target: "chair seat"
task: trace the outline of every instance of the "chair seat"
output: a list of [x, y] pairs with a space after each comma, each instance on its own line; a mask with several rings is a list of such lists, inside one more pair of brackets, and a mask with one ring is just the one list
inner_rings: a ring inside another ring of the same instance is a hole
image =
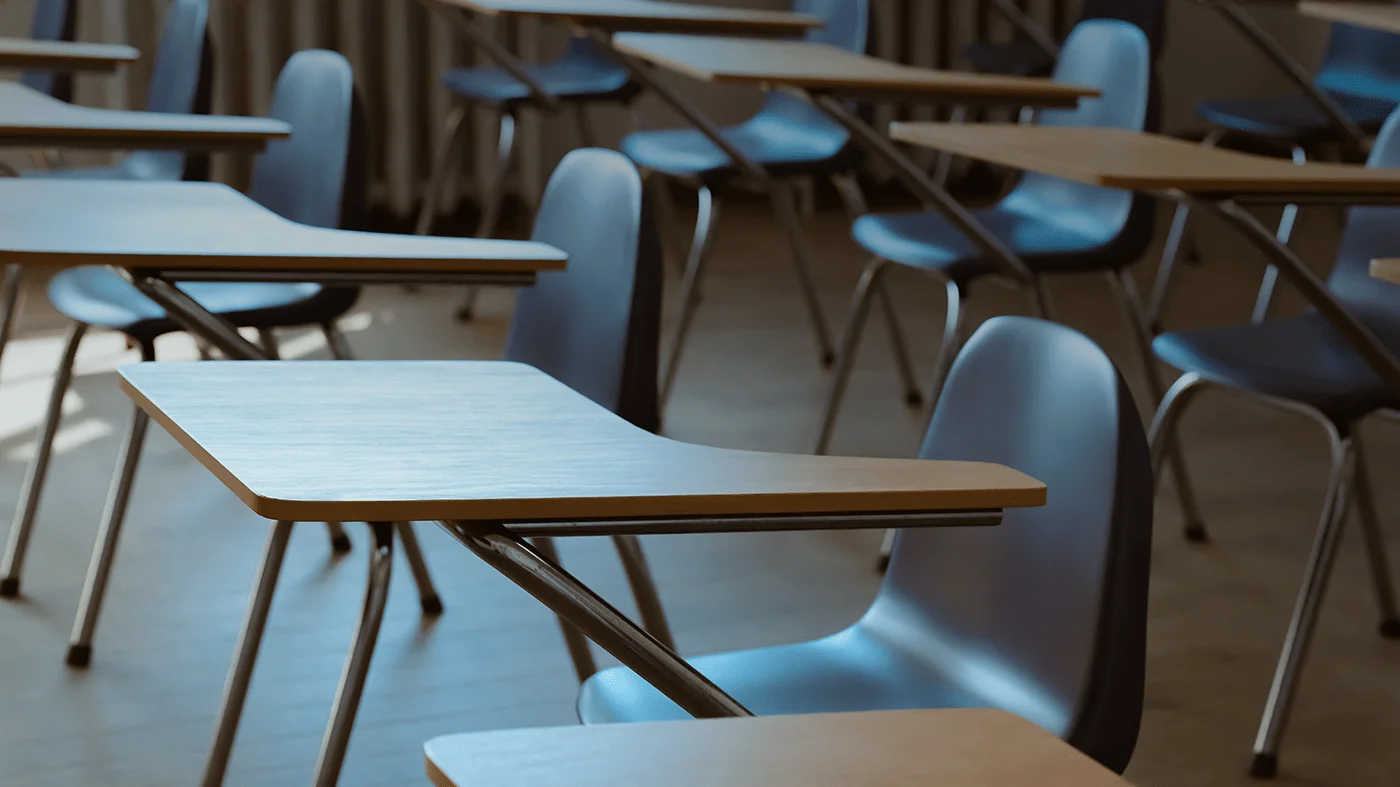
[[[1111, 245], [1117, 236], [1113, 228], [1105, 227], [1100, 230], [1088, 222], [1080, 222], [1078, 226], [1053, 221], [1041, 213], [1020, 209], [1019, 201], [1008, 198], [995, 206], [972, 212], [975, 218], [1036, 272], [1049, 273], [1116, 268], [1134, 261], [1112, 253]], [[973, 242], [941, 214], [933, 212], [867, 214], [853, 224], [853, 238], [871, 253], [896, 263], [941, 273], [959, 284], [998, 271], [997, 266], [983, 255]]]
[[[1204, 101], [1197, 104], [1197, 115], [1212, 125], [1244, 133], [1294, 142], [1339, 138], [1342, 132], [1333, 125], [1327, 115], [1304, 93], [1279, 97], [1227, 99]], [[1343, 111], [1368, 133], [1375, 134], [1396, 105], [1394, 101], [1331, 91], [1331, 95]]]
[[[200, 283], [178, 285], [209, 311], [223, 317], [239, 327], [265, 328], [324, 323], [339, 317], [352, 307], [358, 295], [357, 288], [329, 287], [306, 283]], [[90, 266], [62, 270], [50, 281], [48, 292], [51, 303], [64, 315], [89, 325], [120, 331], [141, 341], [150, 341], [163, 334], [182, 330], [162, 309], [114, 272], [104, 267]]]
[[[760, 716], [923, 708], [968, 708], [993, 707], [990, 703], [963, 688], [926, 659], [918, 659], [870, 633], [859, 624], [833, 636], [809, 642], [690, 658], [689, 663], [754, 713]], [[618, 667], [599, 672], [583, 684], [578, 702], [579, 718], [586, 724], [690, 719], [690, 715], [629, 669]]]
[[23, 178], [97, 180], [181, 180], [184, 158], [177, 154], [173, 156], [158, 152], [136, 151], [114, 164], [103, 166], [24, 170], [20, 173]]
[[[1347, 424], [1379, 408], [1400, 404], [1344, 336], [1314, 312], [1290, 318], [1268, 321], [1259, 325], [1246, 324], [1163, 334], [1154, 341], [1154, 351], [1163, 362], [1187, 372], [1194, 372], [1215, 383], [1257, 393], [1281, 397], [1311, 405], [1341, 425]], [[1379, 336], [1384, 341], [1396, 337]]]
[[[587, 101], [628, 101], [640, 90], [631, 80], [630, 71], [597, 54], [571, 52], [563, 57], [545, 63], [526, 66], [526, 70], [546, 91], [562, 100]], [[443, 73], [442, 82], [449, 91], [462, 98], [499, 105], [532, 101], [529, 88], [502, 69], [493, 67], [448, 69]]]
[[963, 56], [977, 72], [1033, 77], [1050, 76], [1056, 61], [1040, 47], [1024, 38], [1008, 42], [980, 42], [969, 45], [963, 49]]
[[[722, 134], [752, 161], [762, 166], [774, 176], [811, 174], [848, 168], [855, 153], [845, 134], [827, 125], [799, 123], [780, 116], [761, 114], [742, 124], [724, 129]], [[739, 173], [729, 156], [700, 131], [692, 129], [672, 129], [632, 133], [623, 139], [621, 150], [640, 167], [680, 178], [697, 178], [709, 181], [733, 176]]]

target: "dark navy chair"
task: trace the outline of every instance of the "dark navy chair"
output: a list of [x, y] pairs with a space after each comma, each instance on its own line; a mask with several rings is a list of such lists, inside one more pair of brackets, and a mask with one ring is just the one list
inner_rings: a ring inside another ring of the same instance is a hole
[[[805, 100], [780, 92], [771, 92], [758, 113], [742, 124], [722, 130], [725, 137], [753, 162], [763, 167], [773, 180], [768, 184], [753, 184], [769, 189], [777, 217], [783, 223], [792, 243], [794, 264], [816, 334], [824, 366], [832, 360], [829, 336], [816, 293], [794, 192], [794, 179], [837, 177], [844, 196], [856, 187], [848, 176], [858, 159], [847, 132]], [[658, 218], [669, 219], [669, 181], [679, 181], [698, 187], [700, 210], [682, 284], [682, 313], [672, 344], [661, 397], [666, 400], [679, 367], [688, 333], [698, 304], [701, 281], [721, 210], [715, 190], [736, 180], [741, 172], [727, 154], [697, 129], [641, 131], [624, 138], [621, 149], [651, 177], [663, 214]], [[864, 53], [869, 19], [868, 0], [793, 0], [793, 11], [823, 18], [825, 26], [808, 32], [805, 39]]]
[[[662, 289], [661, 250], [636, 166], [619, 153], [596, 148], [571, 151], [555, 170], [541, 204], [532, 239], [564, 250], [569, 258], [568, 270], [542, 272], [534, 286], [518, 292], [503, 359], [529, 364], [545, 372], [641, 428], [654, 432], [659, 430], [657, 367]], [[632, 535], [613, 538], [647, 630], [669, 645], [671, 640], [665, 616], [638, 539]], [[563, 629], [581, 681], [595, 671], [586, 640], [567, 625]], [[537, 539], [534, 543], [558, 561], [549, 539]]]
[[[209, 114], [212, 103], [213, 50], [207, 32], [208, 0], [175, 0], [168, 12], [153, 66], [145, 110], [155, 112]], [[102, 179], [176, 180], [183, 179], [202, 180], [207, 178], [207, 156], [191, 155], [183, 151], [141, 150], [132, 152], [115, 164], [110, 166], [29, 170], [22, 173], [24, 177]]]
[[[889, 570], [870, 610], [850, 628], [815, 641], [697, 657], [690, 664], [756, 714], [767, 715], [918, 708], [993, 707], [1018, 713], [1120, 773], [1132, 755], [1141, 717], [1152, 515], [1151, 469], [1140, 417], [1126, 385], [1107, 356], [1090, 339], [1066, 327], [1032, 318], [1000, 317], [988, 321], [969, 341], [950, 372], [944, 397], [920, 451], [921, 458], [987, 461], [1008, 465], [1044, 481], [1050, 491], [1046, 507], [1008, 510], [1000, 527], [905, 530], [897, 537]], [[626, 668], [612, 668], [586, 682], [577, 707], [585, 724], [686, 718], [682, 710]]]
[[[48, 41], [71, 41], [75, 39], [77, 16], [72, 0], [37, 0], [32, 17], [30, 36], [33, 40]], [[20, 81], [23, 85], [63, 101], [71, 101], [73, 85], [71, 74], [42, 69], [27, 69], [20, 74]]]
[[[1036, 276], [1101, 270], [1109, 273], [1136, 324], [1140, 314], [1128, 267], [1140, 257], [1151, 241], [1151, 212], [1129, 192], [1079, 184], [1035, 173], [1026, 173], [1009, 194], [993, 206], [972, 211], [975, 218], [1023, 260]], [[923, 212], [866, 215], [853, 224], [854, 239], [873, 256], [853, 297], [817, 447], [819, 454], [827, 449], [870, 306], [892, 262], [928, 273], [944, 283], [948, 300], [946, 327], [929, 405], [936, 403], [941, 381], [959, 348], [966, 314], [965, 295], [972, 281], [998, 273], [996, 265], [939, 212]], [[1147, 110], [1151, 67], [1147, 37], [1134, 25], [1118, 20], [1093, 20], [1081, 23], [1066, 40], [1055, 71], [1056, 80], [1100, 88], [1102, 98], [1081, 101], [1077, 109], [1039, 112], [1040, 124], [1116, 127], [1141, 131]], [[914, 404], [923, 398], [911, 380], [906, 379], [906, 399]], [[1042, 313], [1046, 306], [1039, 285], [1030, 293]], [[1151, 357], [1146, 335], [1140, 343], [1144, 359]], [[911, 368], [907, 358], [899, 357], [901, 370]], [[898, 357], [904, 342], [894, 342]], [[890, 327], [897, 337], [898, 327], [891, 319]]]
[[[1162, 401], [1153, 425], [1153, 451], [1158, 454], [1175, 441], [1175, 425], [1188, 404], [1202, 389], [1221, 388], [1313, 418], [1324, 428], [1331, 450], [1331, 470], [1318, 533], [1303, 579], [1254, 750], [1252, 773], [1269, 778], [1276, 773], [1279, 746], [1350, 503], [1354, 502], [1359, 513], [1381, 614], [1380, 633], [1387, 638], [1400, 638], [1400, 629], [1382, 534], [1373, 499], [1373, 484], [1361, 442], [1359, 421], [1379, 410], [1400, 409], [1400, 400], [1357, 349], [1353, 339], [1313, 310], [1296, 316], [1254, 323], [1163, 334], [1153, 342], [1158, 358], [1185, 372]], [[1362, 323], [1391, 353], [1400, 352], [1400, 289], [1369, 277], [1370, 259], [1395, 254], [1400, 243], [1400, 207], [1357, 207], [1349, 209], [1337, 257], [1326, 285], [1332, 299]], [[1367, 166], [1400, 168], [1400, 112], [1394, 112], [1378, 135]]]

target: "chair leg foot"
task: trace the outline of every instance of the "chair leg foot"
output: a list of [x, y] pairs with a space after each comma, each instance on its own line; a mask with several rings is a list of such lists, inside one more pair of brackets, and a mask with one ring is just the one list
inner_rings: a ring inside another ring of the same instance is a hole
[[1193, 521], [1186, 524], [1183, 531], [1185, 537], [1188, 542], [1199, 544], [1210, 543], [1210, 538], [1209, 533], [1204, 524], [1198, 521]]
[[1255, 753], [1252, 759], [1249, 773], [1251, 777], [1259, 779], [1273, 779], [1277, 773], [1277, 755], [1265, 753]]
[[1378, 628], [1381, 636], [1388, 639], [1400, 639], [1400, 619], [1395, 618], [1391, 618], [1381, 622]]
[[16, 577], [7, 577], [0, 581], [0, 597], [14, 598], [19, 596], [20, 586], [20, 580]]
[[424, 596], [419, 599], [423, 616], [436, 616], [442, 614], [444, 610], [443, 604], [439, 597], [435, 594], [430, 596]]
[[331, 541], [332, 551], [336, 554], [345, 554], [352, 551], [352, 543], [348, 535], [349, 534], [341, 533], [331, 537]]
[[882, 575], [886, 573], [890, 562], [890, 555], [886, 554], [882, 554], [878, 556], [874, 566], [877, 573]]
[[90, 645], [74, 644], [69, 646], [66, 658], [66, 664], [71, 667], [82, 668], [88, 667], [90, 663], [92, 652]]
[[821, 366], [824, 368], [830, 368], [834, 363], [835, 359], [835, 355], [834, 351], [828, 350], [821, 356]]

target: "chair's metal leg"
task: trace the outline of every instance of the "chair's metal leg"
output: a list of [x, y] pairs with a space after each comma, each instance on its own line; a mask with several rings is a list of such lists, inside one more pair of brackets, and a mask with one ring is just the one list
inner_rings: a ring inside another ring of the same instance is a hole
[[[1265, 271], [1252, 313], [1252, 323], [1259, 324], [1267, 320], [1280, 270], [1274, 265], [1270, 264]], [[1298, 205], [1290, 203], [1284, 207], [1280, 222], [1276, 231], [1276, 239], [1281, 244], [1288, 245], [1297, 219]], [[1292, 159], [1295, 164], [1306, 164], [1308, 160], [1306, 152], [1301, 146], [1295, 145], [1292, 149]]]
[[838, 173], [831, 176], [831, 181], [841, 198], [850, 218], [853, 222], [868, 212], [868, 204], [855, 173]]
[[501, 526], [466, 523], [442, 523], [449, 533], [484, 561], [565, 619], [575, 624], [590, 638], [693, 716], [702, 718], [715, 717], [752, 716], [751, 712], [715, 685], [690, 665], [572, 576]]
[[[580, 685], [597, 672], [596, 664], [587, 638], [582, 631], [561, 616], [556, 617]], [[534, 549], [547, 560], [557, 566], [563, 566], [552, 538], [532, 538], [530, 542]]]
[[466, 102], [456, 102], [449, 112], [443, 129], [438, 139], [432, 162], [432, 166], [415, 229], [416, 235], [429, 235], [436, 217], [439, 201], [451, 174], [456, 170], [461, 148], [465, 140], [464, 123], [470, 112], [470, 105]]
[[582, 102], [574, 102], [572, 106], [572, 113], [580, 145], [584, 148], [598, 148], [597, 137], [589, 118], [587, 110], [587, 104]]
[[67, 661], [70, 666], [85, 667], [90, 663], [92, 642], [126, 512], [149, 418], [138, 406], [134, 411], [131, 427], [122, 450], [117, 473], [113, 482], [86, 577], [78, 611], [70, 638]]
[[637, 606], [641, 622], [646, 631], [671, 650], [676, 650], [674, 641], [652, 572], [649, 567], [640, 540], [637, 536], [621, 535], [612, 538]]
[[680, 226], [677, 209], [669, 180], [659, 173], [651, 173], [646, 180], [656, 207], [656, 212], [659, 230], [668, 255], [681, 273], [685, 273], [688, 250]]
[[279, 352], [279, 345], [275, 334], [271, 329], [265, 328], [260, 328], [257, 331], [259, 345], [265, 354], [270, 358], [276, 359], [280, 357]]
[[698, 212], [694, 235], [681, 284], [681, 311], [661, 389], [661, 397], [663, 404], [668, 401], [683, 355], [688, 334], [698, 305], [700, 284], [713, 242], [720, 215], [720, 201], [708, 187], [702, 186], [698, 193]]
[[420, 603], [423, 614], [429, 616], [441, 614], [444, 608], [435, 588], [425, 559], [411, 522], [399, 522], [394, 525], [400, 539], [404, 555], [408, 563], [420, 596]]
[[242, 713], [293, 524], [289, 521], [279, 521], [272, 525], [258, 573], [258, 577], [239, 636], [234, 659], [225, 685], [214, 737], [201, 782], [202, 787], [217, 787], [222, 784]]
[[[1188, 246], [1187, 235], [1191, 205], [1181, 201], [1176, 207], [1173, 219], [1164, 247], [1147, 308], [1147, 323], [1153, 335], [1160, 332], [1163, 315], [1167, 306], [1176, 265], [1184, 244]], [[1201, 145], [1208, 148], [1215, 147], [1224, 137], [1226, 133], [1223, 129], [1213, 129], [1205, 138]]]
[[1379, 633], [1384, 637], [1393, 639], [1400, 638], [1400, 614], [1398, 614], [1383, 533], [1375, 506], [1372, 482], [1359, 430], [1354, 425], [1352, 435], [1353, 452], [1355, 456], [1354, 481], [1354, 494], [1366, 545], [1369, 563], [1380, 614]]
[[392, 572], [394, 527], [390, 522], [370, 523], [374, 543], [370, 553], [368, 579], [363, 609], [341, 677], [329, 722], [323, 738], [313, 781], [315, 787], [334, 787], [338, 780], [382, 621]]
[[1178, 378], [1162, 398], [1152, 420], [1149, 430], [1149, 440], [1154, 477], [1154, 486], [1160, 483], [1160, 478], [1165, 464], [1164, 460], [1167, 451], [1177, 439], [1176, 431], [1177, 425], [1186, 407], [1206, 386], [1205, 382], [1197, 373], [1187, 373]]
[[0, 311], [0, 359], [2, 359], [16, 321], [22, 308], [23, 282], [25, 272], [23, 266], [16, 264], [5, 265], [4, 277], [0, 282]]
[[1332, 468], [1320, 523], [1300, 588], [1255, 743], [1250, 772], [1254, 777], [1271, 778], [1276, 775], [1278, 751], [1288, 718], [1301, 670], [1305, 661], [1344, 527], [1352, 463], [1354, 456], [1351, 440], [1341, 437], [1332, 428]]
[[354, 354], [346, 337], [332, 321], [321, 325], [322, 332], [326, 341], [328, 350], [332, 358], [336, 360], [354, 360]]
[[963, 343], [967, 316], [966, 297], [959, 285], [951, 280], [945, 280], [945, 286], [947, 301], [944, 335], [935, 364], [933, 381], [927, 401], [925, 431], [932, 418], [940, 397], [944, 384]]
[[[1166, 389], [1152, 347], [1152, 336], [1132, 272], [1127, 269], [1109, 272], [1108, 279], [1125, 311], [1141, 362], [1151, 398], [1160, 402]], [[1164, 447], [1171, 465], [1184, 518], [1184, 532], [1188, 540], [1199, 543], [1207, 541], [1209, 537], [1202, 518], [1179, 443], [1168, 434]]]
[[19, 496], [20, 503], [13, 519], [3, 563], [0, 567], [0, 597], [15, 597], [19, 594], [27, 548], [42, 492], [55, 438], [62, 415], [62, 403], [70, 386], [77, 351], [87, 328], [86, 324], [74, 321], [69, 327], [55, 380], [50, 395], [44, 419], [38, 433], [35, 453], [28, 465]]
[[802, 227], [792, 183], [788, 181], [773, 181], [771, 188], [771, 197], [775, 212], [788, 233], [792, 249], [792, 258], [805, 302], [817, 341], [821, 365], [830, 366], [835, 360], [829, 333], [819, 300], [806, 237]]
[[[950, 151], [939, 151], [932, 176], [933, 182], [941, 188], [946, 186], [954, 156]], [[949, 123], [960, 124], [965, 122], [968, 112], [967, 105], [957, 105], [952, 108], [949, 117]]]
[[813, 452], [820, 455], [826, 454], [857, 353], [873, 297], [889, 263], [883, 258], [875, 257], [865, 267], [852, 296], [841, 338], [826, 403], [823, 412], [823, 419]]
[[882, 574], [887, 571], [891, 558], [894, 544], [898, 531], [895, 529], [888, 529], [884, 533], [878, 556], [876, 563], [876, 571]]
[[900, 323], [893, 298], [889, 290], [888, 283], [882, 279], [877, 286], [876, 294], [880, 299], [891, 349], [904, 390], [904, 399], [906, 404], [912, 407], [920, 407], [923, 403], [923, 397], [915, 374], [902, 327]]
[[1033, 276], [1031, 286], [1028, 291], [1035, 316], [1041, 319], [1048, 320], [1054, 320], [1054, 309], [1053, 300], [1048, 287], [1048, 283], [1045, 276]]
[[[483, 197], [482, 212], [475, 234], [475, 238], [489, 238], [493, 236], [498, 224], [511, 162], [514, 153], [517, 123], [513, 113], [503, 112], [500, 117], [497, 158], [490, 185]], [[467, 290], [466, 296], [456, 315], [460, 321], [470, 321], [474, 314], [478, 288], [472, 287]]]

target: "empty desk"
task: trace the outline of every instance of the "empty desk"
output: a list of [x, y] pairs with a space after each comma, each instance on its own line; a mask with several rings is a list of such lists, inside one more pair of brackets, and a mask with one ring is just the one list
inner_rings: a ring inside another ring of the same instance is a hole
[[139, 52], [131, 46], [27, 39], [0, 38], [0, 68], [33, 68], [75, 71], [113, 71], [121, 64], [135, 61], [139, 56]]

